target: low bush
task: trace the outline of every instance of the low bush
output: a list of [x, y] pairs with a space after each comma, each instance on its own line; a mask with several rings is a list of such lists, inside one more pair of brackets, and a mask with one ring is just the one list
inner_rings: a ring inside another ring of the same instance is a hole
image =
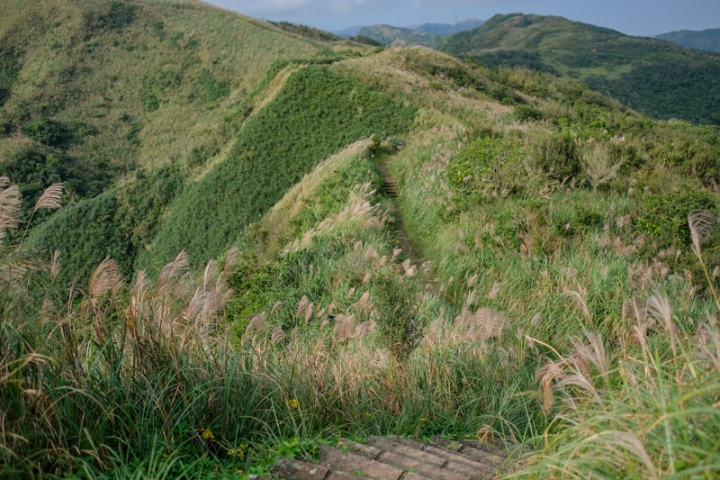
[[566, 182], [577, 176], [581, 170], [581, 166], [582, 152], [575, 138], [568, 132], [563, 132], [550, 135], [540, 138], [533, 146], [533, 154], [535, 165], [543, 171], [550, 179], [562, 182]]

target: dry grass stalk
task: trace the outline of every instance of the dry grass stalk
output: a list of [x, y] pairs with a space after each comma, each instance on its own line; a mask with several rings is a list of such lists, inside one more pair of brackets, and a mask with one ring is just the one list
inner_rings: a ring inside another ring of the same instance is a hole
[[304, 295], [301, 299], [298, 306], [296, 313], [296, 317], [300, 318], [303, 314], [304, 315], [307, 308], [308, 304], [310, 304], [308, 297]]
[[240, 344], [244, 347], [250, 339], [253, 334], [257, 332], [261, 332], [267, 328], [266, 315], [264, 312], [253, 316], [253, 317], [248, 324], [244, 333]]
[[18, 186], [13, 185], [0, 192], [0, 235], [4, 236], [6, 229], [16, 229], [20, 222], [21, 209], [22, 205], [22, 196], [20, 193]]
[[360, 324], [355, 330], [353, 337], [359, 339], [364, 339], [368, 335], [374, 333], [376, 330], [376, 323], [373, 321], [367, 321]]
[[716, 225], [716, 221], [714, 215], [710, 212], [702, 210], [695, 210], [690, 213], [688, 217], [688, 224], [690, 229], [693, 246], [693, 250], [696, 255], [701, 256], [702, 245], [712, 232]]
[[123, 284], [123, 281], [119, 266], [113, 259], [106, 258], [95, 270], [91, 275], [89, 280], [88, 287], [89, 293], [92, 298], [96, 299], [111, 291], [117, 296]]
[[661, 320], [670, 338], [671, 348], [673, 352], [673, 356], [677, 358], [677, 330], [672, 319], [672, 308], [667, 298], [657, 293], [650, 297], [647, 302], [647, 312], [654, 315], [657, 320]]
[[559, 362], [548, 361], [538, 372], [538, 378], [543, 391], [543, 412], [547, 415], [549, 414], [555, 399], [554, 400], [553, 382], [557, 380], [561, 380], [565, 378], [565, 373], [562, 367], [563, 364]]
[[576, 291], [566, 291], [565, 294], [575, 299], [578, 305], [590, 323], [592, 322], [592, 315], [586, 300], [583, 295]]
[[37, 201], [33, 213], [34, 213], [42, 209], [56, 209], [61, 207], [60, 201], [63, 195], [64, 189], [63, 183], [56, 183], [47, 188]]
[[341, 314], [336, 317], [335, 322], [335, 326], [333, 330], [339, 342], [343, 342], [348, 339], [352, 337], [354, 332], [355, 316], [353, 315], [347, 315]]

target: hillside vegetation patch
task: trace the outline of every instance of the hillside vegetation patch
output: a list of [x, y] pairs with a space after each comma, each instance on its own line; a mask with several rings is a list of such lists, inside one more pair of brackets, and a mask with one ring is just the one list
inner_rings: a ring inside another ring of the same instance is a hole
[[173, 258], [180, 250], [187, 250], [193, 262], [200, 263], [220, 254], [234, 241], [245, 226], [256, 220], [281, 198], [283, 194], [321, 161], [348, 144], [371, 135], [394, 135], [408, 131], [417, 109], [398, 104], [385, 95], [374, 92], [359, 82], [339, 76], [320, 66], [309, 66], [292, 75], [274, 101], [249, 120], [241, 132], [227, 159], [217, 166], [183, 194], [173, 206], [171, 217], [159, 235], [146, 261], [161, 263]]

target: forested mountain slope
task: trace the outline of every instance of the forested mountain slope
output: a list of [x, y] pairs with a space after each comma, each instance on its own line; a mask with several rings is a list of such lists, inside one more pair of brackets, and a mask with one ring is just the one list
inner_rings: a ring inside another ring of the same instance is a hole
[[720, 53], [720, 28], [700, 31], [685, 30], [669, 32], [664, 34], [658, 35], [657, 38], [671, 41], [684, 47]]
[[462, 32], [449, 37], [439, 46], [441, 50], [463, 58], [467, 55], [489, 66], [523, 66], [564, 76], [582, 81], [594, 89], [611, 96], [640, 112], [662, 119], [676, 118], [703, 124], [720, 124], [720, 54], [689, 49], [661, 40], [628, 36], [612, 30], [567, 20], [559, 17], [513, 14], [495, 16], [478, 29]]

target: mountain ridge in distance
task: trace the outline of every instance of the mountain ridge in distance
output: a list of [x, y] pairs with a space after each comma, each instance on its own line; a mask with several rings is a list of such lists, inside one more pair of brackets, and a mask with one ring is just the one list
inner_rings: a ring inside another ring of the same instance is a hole
[[670, 41], [684, 47], [714, 52], [720, 52], [720, 27], [713, 29], [708, 29], [700, 31], [688, 30], [682, 30], [669, 32], [656, 36], [656, 38]]
[[478, 28], [443, 37], [434, 47], [461, 58], [467, 56], [490, 67], [514, 67], [521, 66], [579, 80], [592, 88], [616, 99], [637, 110], [660, 119], [676, 118], [697, 123], [720, 125], [720, 54], [690, 49], [659, 39], [629, 36], [610, 29], [573, 21], [557, 16], [526, 15], [517, 13], [506, 15], [496, 15]]

